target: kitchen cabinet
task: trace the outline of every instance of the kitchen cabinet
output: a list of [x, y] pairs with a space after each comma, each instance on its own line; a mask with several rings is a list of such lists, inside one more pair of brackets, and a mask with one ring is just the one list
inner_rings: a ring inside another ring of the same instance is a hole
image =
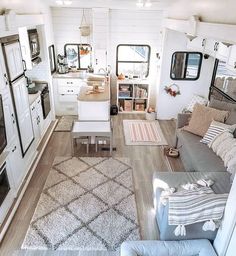
[[12, 144], [8, 147], [9, 153], [8, 158], [12, 176], [12, 177], [16, 195], [23, 181], [26, 174], [24, 167], [23, 160], [22, 158], [20, 144], [18, 138], [15, 138]]
[[9, 68], [8, 70], [9, 74], [9, 78], [11, 82], [23, 74], [24, 70], [23, 65], [21, 51], [20, 45], [18, 41], [15, 42], [10, 44], [7, 44], [4, 46], [5, 54], [7, 57], [6, 62], [7, 60], [7, 65]]
[[204, 50], [206, 40], [204, 38], [200, 37], [197, 37], [192, 40], [189, 40], [188, 38], [187, 45], [187, 49], [189, 49], [195, 51], [203, 52]]
[[3, 103], [5, 122], [6, 127], [7, 143], [8, 145], [12, 145], [13, 142], [17, 136], [17, 129], [15, 115], [13, 108], [13, 107], [10, 94], [5, 94], [3, 97]]
[[227, 62], [227, 64], [230, 69], [236, 70], [236, 45], [232, 45], [230, 48], [229, 52], [229, 56]]
[[39, 95], [37, 99], [31, 104], [30, 108], [32, 120], [34, 133], [36, 147], [37, 147], [41, 140], [44, 130], [44, 121], [42, 107], [41, 100], [41, 96]]
[[55, 109], [56, 116], [57, 115], [78, 115], [78, 108], [77, 99], [81, 89], [81, 87], [87, 85], [82, 79], [78, 78], [57, 78], [53, 81], [55, 89], [54, 91]]
[[22, 55], [22, 59], [24, 60], [26, 67], [27, 70], [31, 70], [33, 67], [33, 65], [31, 59], [31, 52], [30, 48], [29, 37], [27, 29], [27, 27], [23, 27], [19, 28], [19, 37], [21, 49]]
[[14, 98], [18, 123], [21, 136], [21, 140], [22, 148], [23, 152], [27, 152], [26, 151], [30, 145], [34, 137], [33, 133], [32, 122], [30, 112], [28, 94], [26, 84], [26, 79], [23, 77], [15, 81], [12, 85], [12, 87]]
[[224, 61], [227, 61], [229, 54], [229, 47], [227, 45], [212, 39], [206, 39], [205, 47], [204, 49], [204, 53], [208, 54], [213, 57]]

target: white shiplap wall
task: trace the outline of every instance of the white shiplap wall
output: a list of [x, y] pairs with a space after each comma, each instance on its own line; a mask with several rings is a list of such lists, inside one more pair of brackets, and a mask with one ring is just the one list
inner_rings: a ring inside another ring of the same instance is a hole
[[[56, 54], [64, 54], [64, 45], [67, 43], [91, 43], [90, 37], [81, 37], [79, 27], [80, 27], [83, 11], [83, 9], [73, 8], [52, 8], [52, 16], [54, 35], [56, 51]], [[90, 9], [85, 9], [85, 12], [86, 22], [91, 25], [92, 23], [92, 10]]]
[[[151, 46], [151, 60], [149, 80], [150, 82], [151, 96], [150, 103], [155, 106], [155, 103], [158, 71], [156, 53], [160, 53], [162, 40], [161, 35], [163, 13], [161, 11], [141, 10], [108, 10], [109, 20], [108, 22], [106, 18], [99, 15], [99, 10], [85, 9], [85, 13], [87, 21], [94, 29], [94, 33], [88, 38], [81, 37], [80, 34], [79, 28], [82, 16], [82, 9], [74, 8], [52, 8], [52, 15], [56, 53], [64, 54], [64, 45], [67, 43], [90, 43], [95, 51], [103, 48], [106, 44], [101, 43], [104, 36], [104, 41], [107, 41], [107, 49], [108, 57], [107, 64], [111, 65], [113, 73], [115, 75], [116, 61], [116, 47], [120, 44], [147, 44]], [[112, 79], [113, 92], [116, 88], [115, 79]], [[93, 36], [96, 45], [93, 45]], [[107, 35], [107, 25], [108, 27], [108, 37]], [[106, 31], [105, 36], [104, 34], [104, 30]]]
[[116, 51], [117, 45], [122, 44], [147, 44], [151, 46], [150, 74], [148, 78], [150, 82], [150, 104], [155, 106], [156, 102], [156, 93], [158, 70], [158, 61], [156, 57], [156, 53], [160, 53], [161, 49], [162, 39], [161, 33], [162, 28], [162, 24], [163, 12], [159, 11], [155, 11], [147, 10], [144, 11], [140, 10], [111, 10], [110, 13], [110, 63], [112, 67], [113, 72], [115, 73], [116, 63]]

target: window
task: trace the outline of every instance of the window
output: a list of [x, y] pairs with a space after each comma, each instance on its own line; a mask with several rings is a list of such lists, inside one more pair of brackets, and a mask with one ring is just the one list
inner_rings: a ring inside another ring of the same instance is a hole
[[117, 46], [116, 67], [116, 74], [117, 76], [122, 73], [124, 75], [130, 77], [147, 77], [149, 73], [150, 55], [150, 50], [151, 52], [150, 46], [146, 45], [129, 45], [121, 44]]
[[236, 100], [236, 72], [229, 69], [226, 63], [226, 62], [220, 60], [216, 60], [215, 65], [213, 77], [211, 86], [214, 87], [215, 90], [212, 91], [215, 98], [221, 100], [222, 95], [227, 99], [235, 102]]
[[70, 68], [72, 67], [78, 69], [87, 69], [89, 65], [90, 67], [92, 64], [92, 57], [91, 53], [92, 49], [90, 45], [88, 44], [67, 44], [64, 46], [65, 56], [67, 57], [68, 67]]
[[196, 80], [199, 78], [202, 60], [202, 53], [198, 52], [175, 52], [172, 56], [172, 58], [170, 76], [172, 80]]

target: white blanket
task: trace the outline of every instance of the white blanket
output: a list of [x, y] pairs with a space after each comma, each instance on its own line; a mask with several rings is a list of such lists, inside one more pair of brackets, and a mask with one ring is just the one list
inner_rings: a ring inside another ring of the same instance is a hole
[[215, 230], [216, 226], [214, 221], [218, 221], [222, 219], [226, 202], [227, 200], [228, 194], [214, 194], [211, 188], [207, 187], [201, 187], [191, 191], [181, 191], [173, 194], [169, 196], [169, 215], [168, 217], [169, 225], [177, 225], [177, 228], [175, 230], [175, 235], [186, 235], [185, 225], [188, 225], [200, 222], [206, 222], [203, 226], [203, 230]]

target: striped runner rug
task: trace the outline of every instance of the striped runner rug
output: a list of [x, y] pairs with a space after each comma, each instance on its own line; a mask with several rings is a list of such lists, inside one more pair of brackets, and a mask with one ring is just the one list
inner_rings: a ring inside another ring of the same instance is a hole
[[123, 120], [123, 123], [125, 138], [126, 145], [167, 145], [167, 143], [161, 129], [159, 124], [158, 121], [137, 120]]

